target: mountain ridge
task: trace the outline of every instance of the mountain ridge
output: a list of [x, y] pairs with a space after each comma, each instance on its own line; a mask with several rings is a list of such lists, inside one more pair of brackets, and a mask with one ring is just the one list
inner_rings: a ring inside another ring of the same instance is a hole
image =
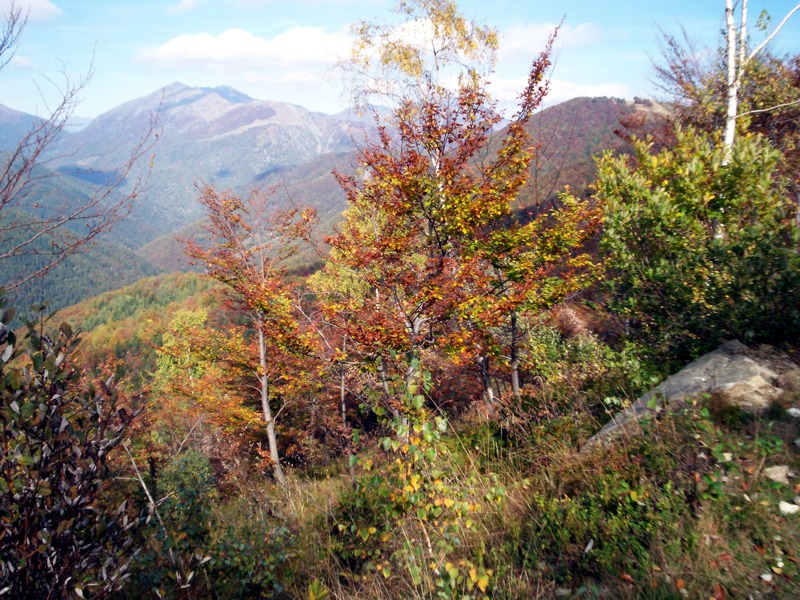
[[195, 202], [197, 182], [208, 183], [239, 192], [255, 186], [264, 173], [295, 167], [324, 154], [355, 150], [357, 140], [366, 137], [367, 124], [344, 120], [283, 102], [256, 100], [229, 87], [199, 88], [174, 83], [143, 97], [129, 101], [96, 118], [82, 130], [67, 136], [54, 148], [55, 154], [69, 159], [56, 158], [55, 166], [97, 170], [111, 169], [127, 160], [126, 149], [134, 145], [147, 129], [154, 114], [158, 116], [158, 139], [154, 147], [149, 192], [139, 210], [140, 216], [156, 225], [155, 235], [140, 241], [144, 243], [187, 224], [203, 215], [200, 206]]
[[[331, 172], [355, 173], [359, 146], [363, 147], [375, 124], [373, 116], [344, 111], [335, 115], [311, 112], [303, 107], [277, 101], [257, 100], [230, 87], [192, 87], [176, 82], [145, 96], [128, 101], [96, 118], [80, 131], [67, 131], [51, 150], [50, 165], [62, 172], [60, 187], [90, 190], [90, 184], [103, 180], [104, 172], [124, 163], [129, 148], [140, 141], [155, 111], [160, 111], [156, 142], [150, 163], [138, 165], [131, 177], [149, 175], [148, 192], [108, 238], [159, 270], [190, 269], [175, 235], [195, 231], [204, 213], [196, 199], [199, 185], [208, 184], [245, 195], [255, 189], [270, 190], [276, 208], [311, 206], [318, 211], [323, 232], [330, 231], [346, 206], [344, 194]], [[608, 98], [577, 98], [542, 110], [533, 117], [529, 130], [534, 140], [541, 141], [540, 154], [531, 172], [531, 183], [520, 203], [527, 208], [553, 198], [568, 184], [574, 193], [585, 193], [595, 174], [593, 156], [607, 148], [625, 151], [625, 143], [615, 134], [620, 117], [645, 108], [626, 101]], [[35, 117], [0, 106], [0, 140], [22, 135], [20, 124], [36, 124]], [[48, 196], [60, 189], [50, 186]]]

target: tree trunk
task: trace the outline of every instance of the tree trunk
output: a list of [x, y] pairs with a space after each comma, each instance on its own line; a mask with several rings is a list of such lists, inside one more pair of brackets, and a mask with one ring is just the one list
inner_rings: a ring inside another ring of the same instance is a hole
[[389, 384], [387, 375], [382, 357], [379, 357], [377, 363], [377, 370], [380, 377], [386, 403], [389, 409], [395, 418], [400, 418], [400, 413], [396, 408], [392, 402], [392, 393]]
[[515, 401], [521, 401], [521, 393], [519, 379], [519, 363], [518, 348], [517, 315], [516, 311], [512, 311], [511, 316], [511, 337], [510, 360], [512, 393]]
[[263, 315], [259, 314], [257, 318], [260, 366], [259, 378], [261, 391], [261, 401], [266, 427], [270, 456], [273, 463], [273, 469], [276, 480], [283, 486], [286, 482], [285, 476], [280, 464], [274, 420], [269, 403], [269, 378], [267, 374], [266, 349], [266, 344], [264, 334], [264, 322]]
[[726, 0], [726, 27], [727, 49], [727, 108], [724, 133], [724, 164], [728, 164], [731, 160], [736, 128], [736, 120], [738, 108], [738, 92], [740, 79], [739, 74], [743, 65], [737, 65], [737, 34], [734, 11], [732, 0]]
[[483, 388], [484, 400], [490, 405], [494, 405], [495, 399], [494, 391], [491, 382], [489, 363], [489, 358], [485, 355], [478, 356], [478, 361]]
[[[356, 478], [354, 456], [354, 443], [352, 433], [352, 429], [347, 421], [346, 400], [346, 379], [345, 364], [340, 361], [340, 404], [341, 416], [344, 430], [348, 440], [348, 462], [350, 477], [354, 486], [356, 483]], [[346, 346], [347, 338], [345, 335], [342, 345], [342, 352], [346, 354]]]

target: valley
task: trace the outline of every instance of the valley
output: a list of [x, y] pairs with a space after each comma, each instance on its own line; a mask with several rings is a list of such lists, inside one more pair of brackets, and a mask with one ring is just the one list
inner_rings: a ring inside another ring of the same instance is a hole
[[[398, 1], [389, 19], [361, 20], [359, 3], [205, 2], [136, 3], [120, 0], [94, 5], [49, 1], [9, 5], [0, 34], [0, 71], [12, 81], [43, 58], [37, 48], [70, 48], [91, 32], [105, 40], [97, 69], [113, 64], [118, 89], [141, 91], [88, 122], [74, 117], [92, 76], [53, 81], [43, 118], [0, 107], [0, 598], [451, 600], [586, 598], [794, 598], [800, 588], [800, 179], [800, 58], [769, 45], [800, 5], [775, 26], [762, 14], [749, 37], [746, 2], [724, 6], [724, 42], [697, 55], [691, 40], [660, 29], [655, 77], [666, 98], [659, 101], [592, 79], [596, 74], [617, 81], [644, 56], [633, 32], [562, 20], [546, 25], [492, 4], [500, 28], [467, 17], [453, 0]], [[320, 70], [342, 74], [354, 103], [386, 102], [364, 114], [313, 112], [294, 102], [255, 98], [251, 90], [304, 88], [309, 107], [329, 92]], [[556, 77], [555, 63], [583, 47], [585, 85]], [[348, 31], [296, 25], [355, 14]], [[613, 26], [665, 6], [617, 9]], [[503, 63], [523, 59], [526, 71], [511, 76]], [[633, 100], [572, 92], [617, 90]], [[603, 62], [609, 47], [620, 48], [611, 70]], [[221, 72], [246, 87], [222, 85]]]
[[[157, 120], [157, 136], [150, 155], [138, 163], [129, 178], [146, 177], [146, 188], [125, 218], [86, 251], [86, 260], [70, 260], [24, 291], [10, 295], [20, 307], [48, 301], [52, 311], [156, 273], [192, 269], [177, 238], [190, 238], [199, 233], [203, 212], [197, 201], [198, 186], [208, 184], [246, 194], [258, 189], [269, 193], [275, 208], [310, 207], [317, 211], [321, 239], [331, 231], [346, 206], [345, 197], [332, 172], [354, 173], [358, 150], [374, 135], [373, 116], [315, 114], [297, 106], [253, 99], [230, 88], [193, 88], [177, 83], [101, 115], [77, 132], [67, 131], [49, 151], [47, 168], [61, 174], [30, 191], [31, 203], [59, 196], [65, 204], [93, 194], [92, 177], [100, 179], [124, 162], [131, 147], [146, 133], [152, 118]], [[544, 110], [529, 124], [532, 138], [540, 147], [540, 157], [532, 168], [530, 186], [520, 199], [521, 210], [554, 198], [567, 183], [581, 193], [595, 177], [594, 158], [604, 149], [625, 145], [614, 133], [622, 117], [642, 109], [634, 104], [611, 98], [578, 98]], [[36, 119], [10, 110], [0, 113], [0, 140], [11, 146]], [[24, 267], [19, 260], [0, 269], [0, 285], [9, 284]], [[302, 259], [311, 264], [320, 260], [308, 249]], [[124, 195], [128, 190], [124, 181], [116, 192]], [[96, 262], [96, 269], [81, 270]], [[93, 257], [104, 257], [98, 264]]]

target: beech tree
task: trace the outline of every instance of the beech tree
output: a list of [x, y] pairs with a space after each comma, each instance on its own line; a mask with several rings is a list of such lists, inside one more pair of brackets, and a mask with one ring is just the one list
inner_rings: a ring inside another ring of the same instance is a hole
[[[574, 247], [561, 247], [540, 263], [546, 253], [537, 251], [537, 237], [544, 228], [542, 222], [523, 225], [517, 221], [513, 208], [523, 193], [535, 148], [525, 127], [549, 90], [547, 75], [555, 31], [532, 65], [515, 114], [501, 136], [494, 131], [501, 119], [487, 91], [487, 78], [492, 69], [497, 41], [494, 31], [462, 18], [453, 2], [441, 0], [399, 3], [399, 12], [410, 20], [396, 29], [362, 24], [352, 62], [365, 80], [363, 94], [389, 91], [395, 107], [387, 124], [380, 125], [378, 138], [360, 153], [361, 174], [354, 176], [336, 175], [346, 193], [349, 206], [338, 232], [328, 240], [332, 248], [327, 274], [353, 282], [335, 303], [336, 311], [359, 316], [344, 323], [349, 337], [374, 361], [389, 397], [387, 364], [395, 356], [405, 390], [416, 380], [421, 349], [435, 345], [478, 360], [486, 374], [489, 356], [487, 330], [537, 294], [550, 276], [556, 277], [555, 264], [571, 257]], [[457, 85], [447, 88], [445, 80], [457, 80]], [[485, 376], [488, 397], [494, 396]]]
[[[308, 341], [301, 331], [294, 314], [290, 291], [285, 279], [285, 260], [294, 253], [296, 247], [287, 241], [289, 237], [301, 235], [301, 231], [310, 222], [312, 215], [306, 212], [267, 213], [267, 195], [255, 192], [247, 199], [206, 186], [202, 189], [199, 201], [207, 208], [209, 221], [205, 228], [209, 234], [206, 246], [190, 241], [186, 244], [188, 256], [200, 261], [209, 276], [227, 285], [232, 298], [250, 318], [257, 337], [258, 366], [255, 370], [274, 475], [282, 485], [286, 481], [280, 462], [275, 426], [276, 419], [290, 400], [276, 393], [276, 383], [302, 377], [301, 373], [286, 367], [286, 358], [290, 355], [305, 352]], [[271, 403], [280, 398], [283, 403], [274, 411]]]

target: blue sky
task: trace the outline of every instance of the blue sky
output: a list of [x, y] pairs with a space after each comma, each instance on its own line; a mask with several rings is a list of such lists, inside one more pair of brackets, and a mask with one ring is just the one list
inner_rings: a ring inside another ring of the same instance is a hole
[[[15, 0], [17, 6], [29, 11], [29, 20], [13, 61], [0, 73], [0, 103], [16, 109], [43, 115], [54, 85], [63, 85], [63, 71], [75, 80], [94, 69], [77, 114], [92, 117], [133, 98], [141, 97], [175, 81], [195, 86], [229, 85], [258, 99], [287, 101], [313, 110], [336, 112], [347, 106], [341, 84], [331, 68], [338, 56], [346, 55], [349, 42], [349, 23], [386, 18], [394, 0]], [[565, 0], [544, 2], [533, 0], [460, 0], [463, 14], [497, 28], [501, 38], [498, 67], [493, 78], [495, 95], [501, 100], [512, 100], [524, 79], [529, 62], [541, 47], [548, 32], [563, 16], [566, 22], [559, 38], [550, 104], [580, 95], [629, 97], [654, 95], [650, 57], [658, 55], [657, 27], [676, 32], [682, 26], [702, 46], [715, 47], [724, 23], [724, 0]], [[772, 45], [779, 52], [800, 52], [800, 12], [796, 13]], [[763, 8], [777, 21], [796, 4], [795, 0], [750, 0], [749, 19], [753, 24]], [[11, 0], [0, 0], [0, 11], [6, 15]]]

